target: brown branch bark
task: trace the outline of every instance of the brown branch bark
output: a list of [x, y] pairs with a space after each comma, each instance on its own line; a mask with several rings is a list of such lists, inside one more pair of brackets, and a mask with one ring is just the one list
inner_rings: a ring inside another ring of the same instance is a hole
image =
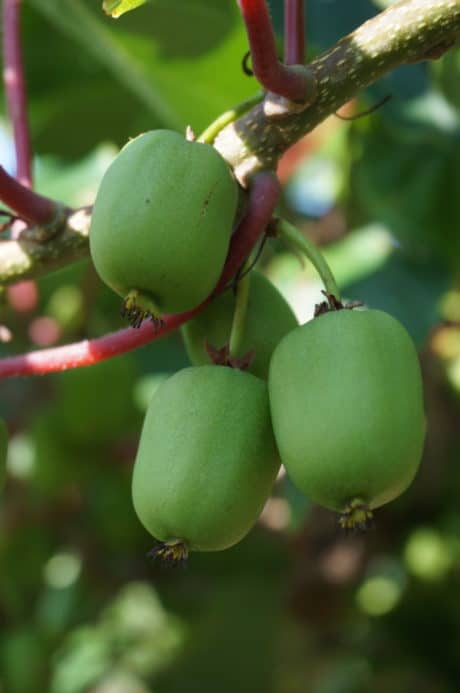
[[364, 89], [400, 65], [436, 57], [460, 39], [460, 0], [400, 0], [341, 40], [332, 48], [318, 57], [308, 66], [315, 77], [317, 88], [317, 99], [303, 111], [285, 109], [284, 113], [271, 118], [267, 100], [254, 108], [236, 122], [229, 125], [216, 137], [215, 146], [233, 167], [239, 181], [245, 186], [252, 175], [260, 169], [275, 168], [279, 158], [293, 144]]
[[10, 240], [0, 241], [0, 285], [5, 286], [21, 280], [39, 277], [78, 260], [88, 255], [88, 239], [90, 220], [90, 208], [83, 208], [69, 213], [60, 230], [49, 240], [43, 242], [42, 233], [48, 233], [49, 227], [32, 227], [22, 232], [17, 240]]

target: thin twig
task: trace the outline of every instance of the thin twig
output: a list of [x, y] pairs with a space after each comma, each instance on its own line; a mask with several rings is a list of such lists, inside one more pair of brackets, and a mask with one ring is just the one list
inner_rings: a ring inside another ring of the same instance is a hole
[[230, 123], [236, 120], [247, 112], [258, 103], [262, 101], [262, 95], [257, 95], [240, 103], [222, 114], [206, 128], [204, 132], [197, 138], [199, 142], [212, 144], [212, 143], [220, 131]]
[[345, 121], [353, 121], [372, 114], [374, 112], [382, 107], [391, 100], [393, 94], [387, 94], [376, 103], [372, 106], [367, 109], [360, 111], [359, 112], [349, 116], [343, 115], [338, 112], [334, 114], [338, 119]]
[[51, 221], [56, 215], [59, 205], [55, 202], [43, 196], [37, 194], [8, 174], [2, 166], [0, 166], [0, 200], [7, 205], [22, 219], [30, 223], [40, 225], [45, 225]]
[[310, 82], [302, 72], [296, 71], [291, 67], [280, 63], [277, 56], [275, 39], [266, 0], [238, 0], [247, 31], [251, 51], [252, 65], [255, 76], [264, 88], [273, 93], [293, 101], [306, 101], [309, 97]]
[[24, 186], [32, 187], [31, 151], [27, 112], [27, 103], [21, 45], [20, 24], [20, 18], [21, 0], [3, 0], [3, 75], [7, 105], [13, 128], [16, 157], [16, 175], [18, 179]]
[[305, 59], [305, 32], [304, 28], [305, 16], [305, 0], [284, 0], [284, 61], [286, 65], [303, 64]]

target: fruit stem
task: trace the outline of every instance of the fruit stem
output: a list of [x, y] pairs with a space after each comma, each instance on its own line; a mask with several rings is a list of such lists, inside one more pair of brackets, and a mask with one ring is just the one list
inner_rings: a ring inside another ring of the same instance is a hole
[[205, 129], [197, 139], [198, 142], [212, 144], [219, 133], [228, 125], [238, 119], [263, 100], [263, 94], [259, 94], [244, 101], [222, 114]]
[[251, 276], [249, 272], [238, 281], [236, 289], [236, 299], [229, 343], [229, 352], [230, 358], [236, 358], [244, 337], [249, 296]]
[[258, 242], [264, 235], [271, 221], [274, 210], [280, 194], [281, 187], [278, 179], [272, 170], [264, 170], [257, 173], [252, 179], [249, 191], [248, 203], [244, 215], [232, 236], [229, 249], [223, 271], [212, 294], [217, 294], [225, 288], [229, 281], [233, 279]]
[[57, 203], [34, 192], [14, 178], [8, 174], [4, 168], [0, 165], [0, 200], [7, 205], [22, 219], [31, 224], [44, 225], [51, 223], [58, 213], [60, 207]]
[[324, 257], [316, 245], [307, 237], [303, 235], [299, 229], [284, 219], [278, 219], [275, 228], [275, 234], [282, 240], [293, 246], [304, 254], [310, 261], [318, 273], [325, 287], [327, 293], [333, 295], [336, 299], [340, 300], [340, 292], [333, 274], [329, 266]]

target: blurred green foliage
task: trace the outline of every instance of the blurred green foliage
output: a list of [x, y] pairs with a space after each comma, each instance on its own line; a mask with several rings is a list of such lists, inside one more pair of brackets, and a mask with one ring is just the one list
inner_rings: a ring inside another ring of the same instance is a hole
[[[362, 300], [399, 317], [420, 346], [425, 381], [428, 437], [424, 462], [414, 485], [404, 496], [378, 513], [376, 531], [364, 536], [341, 536], [332, 515], [313, 506], [284, 478], [280, 480], [258, 526], [241, 544], [219, 554], [195, 554], [185, 569], [165, 570], [145, 558], [152, 544], [132, 509], [130, 479], [142, 418], [151, 395], [163, 378], [188, 363], [178, 334], [96, 367], [50, 376], [1, 382], [0, 411], [10, 430], [6, 484], [0, 500], [0, 693], [217, 693], [405, 693], [413, 687], [421, 693], [456, 693], [460, 688], [460, 505], [459, 439], [460, 377], [460, 298], [459, 280], [460, 52], [455, 48], [434, 65], [416, 65], [398, 70], [372, 87], [356, 106], [358, 112], [389, 92], [394, 98], [371, 116], [346, 123], [334, 118], [309, 137], [309, 150], [285, 180], [282, 211], [323, 247], [346, 298]], [[240, 70], [247, 43], [235, 2], [224, 0], [154, 0], [114, 21], [103, 13], [100, 0], [31, 0], [23, 6], [25, 61], [38, 190], [74, 205], [90, 204], [101, 177], [118, 148], [131, 136], [158, 126], [201, 129], [222, 111], [258, 91], [256, 83]], [[0, 345], [2, 356], [35, 348], [30, 327], [38, 317], [48, 317], [58, 326], [60, 343], [92, 337], [122, 327], [118, 298], [102, 287], [87, 260], [39, 280], [39, 304], [27, 313], [17, 313], [3, 300], [0, 321], [12, 329], [13, 341]], [[309, 0], [307, 21], [310, 55], [322, 50], [380, 9], [382, 1]], [[317, 277], [291, 254], [272, 242], [258, 265], [286, 296], [301, 320], [307, 319], [321, 296]], [[282, 0], [270, 2], [280, 44], [282, 39]]]

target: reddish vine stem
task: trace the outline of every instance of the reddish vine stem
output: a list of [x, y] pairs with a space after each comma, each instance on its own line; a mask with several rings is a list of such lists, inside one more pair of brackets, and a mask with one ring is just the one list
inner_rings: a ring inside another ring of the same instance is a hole
[[244, 216], [232, 238], [224, 269], [213, 293], [219, 293], [236, 274], [263, 234], [270, 221], [280, 193], [280, 182], [273, 172], [261, 172], [254, 180], [250, 193], [248, 206]]
[[204, 302], [192, 310], [181, 314], [164, 316], [164, 323], [154, 330], [150, 322], [144, 324], [138, 329], [123, 329], [93, 340], [87, 340], [55, 348], [41, 350], [0, 360], [0, 378], [44, 374], [95, 364], [111, 357], [122, 354], [151, 342], [173, 331], [204, 309], [211, 301], [213, 296], [221, 292], [229, 281], [236, 273], [265, 231], [271, 219], [278, 198], [280, 186], [273, 172], [261, 172], [254, 180], [249, 195], [247, 212], [234, 233], [223, 272], [215, 290]]
[[50, 199], [40, 195], [27, 188], [6, 172], [4, 168], [0, 166], [0, 200], [7, 205], [22, 219], [30, 223], [40, 225], [49, 223], [56, 216], [58, 205]]
[[3, 76], [8, 109], [13, 128], [16, 156], [16, 175], [18, 179], [24, 186], [32, 187], [31, 150], [27, 114], [27, 105], [21, 45], [20, 26], [20, 18], [21, 0], [3, 0]]
[[39, 225], [49, 223], [56, 215], [57, 207], [54, 202], [29, 190], [32, 185], [31, 152], [27, 113], [27, 104], [21, 44], [20, 25], [21, 0], [3, 0], [3, 76], [7, 105], [13, 129], [16, 159], [16, 174], [17, 180], [11, 176], [0, 166], [0, 200], [7, 205], [20, 217], [26, 222]]
[[304, 31], [305, 15], [305, 0], [284, 0], [284, 43], [285, 47], [284, 58], [285, 65], [303, 64], [305, 59], [305, 35]]
[[307, 101], [310, 84], [301, 73], [292, 69], [292, 67], [281, 64], [278, 59], [276, 49], [275, 39], [266, 0], [238, 0], [247, 31], [250, 47], [253, 71], [258, 80], [265, 89], [293, 101]]

